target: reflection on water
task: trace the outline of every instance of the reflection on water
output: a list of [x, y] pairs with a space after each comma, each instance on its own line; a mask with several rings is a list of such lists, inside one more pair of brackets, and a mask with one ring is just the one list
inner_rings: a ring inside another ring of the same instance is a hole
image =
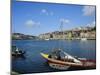
[[94, 61], [96, 57], [95, 53], [96, 55], [96, 45], [95, 40], [89, 40], [85, 41], [77, 40], [62, 40], [64, 41], [58, 40], [47, 40], [49, 41], [41, 40], [13, 40], [12, 43], [12, 45], [16, 45], [19, 48], [25, 51], [26, 51], [25, 57], [23, 58], [12, 58], [12, 70], [20, 73], [30, 73], [45, 72], [49, 72], [58, 71], [60, 70], [56, 70], [51, 68], [46, 64], [46, 60], [41, 57], [40, 52], [43, 52], [48, 53], [54, 48], [58, 48], [58, 47], [63, 49], [65, 51], [74, 56], [83, 57], [89, 59], [93, 59]]

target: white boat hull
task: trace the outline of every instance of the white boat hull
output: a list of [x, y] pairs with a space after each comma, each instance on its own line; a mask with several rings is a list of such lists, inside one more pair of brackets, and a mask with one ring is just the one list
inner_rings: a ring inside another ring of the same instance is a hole
[[86, 41], [88, 39], [86, 38], [81, 38], [82, 41]]

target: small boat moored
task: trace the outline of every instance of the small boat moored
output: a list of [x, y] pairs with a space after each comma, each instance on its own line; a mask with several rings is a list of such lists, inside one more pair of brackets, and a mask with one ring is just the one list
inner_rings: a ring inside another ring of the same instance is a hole
[[12, 46], [12, 56], [19, 57], [24, 56], [25, 52], [26, 51], [18, 50], [20, 49], [15, 46]]
[[86, 41], [88, 39], [86, 38], [81, 38], [82, 41]]

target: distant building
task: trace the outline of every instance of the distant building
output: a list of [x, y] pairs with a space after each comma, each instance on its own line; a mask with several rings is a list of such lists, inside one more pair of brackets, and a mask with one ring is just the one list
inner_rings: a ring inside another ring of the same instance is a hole
[[65, 39], [78, 38], [95, 38], [96, 36], [95, 37], [96, 33], [96, 32], [91, 30], [93, 30], [93, 27], [78, 27], [80, 28], [76, 28], [71, 30], [60, 32], [62, 31], [57, 31], [49, 33], [41, 34], [40, 33], [39, 38], [44, 39]]

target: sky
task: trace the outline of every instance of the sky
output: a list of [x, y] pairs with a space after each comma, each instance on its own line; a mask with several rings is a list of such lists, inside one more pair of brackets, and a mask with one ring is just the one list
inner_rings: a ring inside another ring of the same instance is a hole
[[45, 33], [56, 31], [59, 31], [60, 30], [60, 26], [63, 21], [63, 30], [69, 30], [74, 28], [79, 27], [94, 26], [95, 24], [96, 10], [95, 6], [83, 5], [64, 4], [50, 3], [33, 2], [19, 1], [13, 0], [15, 1], [12, 1], [11, 11], [12, 23], [12, 33], [16, 32], [17, 33], [21, 33], [31, 35], [39, 35]]

